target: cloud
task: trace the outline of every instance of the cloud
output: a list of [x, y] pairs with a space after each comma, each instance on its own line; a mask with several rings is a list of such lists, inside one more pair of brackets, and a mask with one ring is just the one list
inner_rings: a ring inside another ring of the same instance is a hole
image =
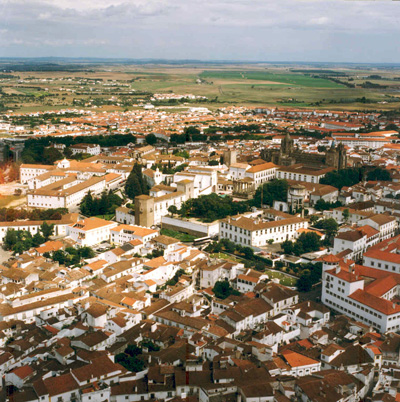
[[340, 0], [95, 0], [0, 0], [0, 13], [2, 17], [2, 25], [0, 33], [0, 55], [28, 55], [33, 56], [68, 55], [124, 57], [131, 58], [173, 58], [275, 60], [324, 60], [338, 58], [352, 61], [395, 60], [400, 53], [400, 30], [398, 6], [395, 2], [348, 1]]

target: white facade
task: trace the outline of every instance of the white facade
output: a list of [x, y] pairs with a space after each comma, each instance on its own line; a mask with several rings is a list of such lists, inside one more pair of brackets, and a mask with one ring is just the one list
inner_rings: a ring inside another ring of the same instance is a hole
[[54, 167], [49, 165], [38, 165], [22, 164], [20, 168], [20, 182], [23, 184], [27, 184], [29, 180], [34, 178], [49, 171], [54, 170]]
[[94, 156], [100, 154], [101, 150], [100, 146], [97, 144], [78, 144], [70, 147], [73, 155], [81, 153], [89, 154]]
[[102, 242], [110, 240], [110, 230], [118, 225], [116, 222], [105, 221], [105, 220], [93, 217], [92, 217], [76, 223], [67, 227], [67, 236], [71, 237], [75, 241], [81, 246], [93, 246]]
[[159, 235], [159, 231], [143, 227], [130, 225], [119, 225], [110, 230], [110, 239], [112, 243], [119, 244], [123, 244], [135, 239], [141, 240], [144, 245], [149, 241], [155, 237]]
[[134, 211], [131, 209], [124, 207], [120, 207], [116, 209], [116, 216], [115, 220], [120, 223], [130, 225], [134, 225], [135, 223], [135, 218]]
[[322, 295], [321, 299], [324, 304], [330, 308], [373, 327], [383, 333], [387, 331], [396, 330], [400, 329], [400, 308], [396, 304], [392, 304], [388, 298], [373, 295], [364, 290], [364, 279], [360, 278], [353, 274], [346, 273], [338, 267], [323, 273], [322, 288]]
[[269, 222], [264, 222], [257, 218], [257, 219], [240, 216], [225, 219], [220, 222], [220, 231], [219, 235], [220, 239], [225, 238], [244, 246], [252, 246], [257, 247], [266, 245], [271, 239], [275, 242], [282, 242], [286, 240], [291, 240], [295, 238], [299, 229], [308, 229], [308, 221], [302, 218], [298, 218], [296, 217]]
[[69, 208], [78, 205], [89, 191], [94, 195], [100, 195], [106, 186], [106, 180], [102, 177], [93, 177], [85, 182], [76, 181], [73, 186], [66, 187], [59, 190], [48, 190], [44, 188], [32, 191], [27, 194], [28, 207], [37, 208]]

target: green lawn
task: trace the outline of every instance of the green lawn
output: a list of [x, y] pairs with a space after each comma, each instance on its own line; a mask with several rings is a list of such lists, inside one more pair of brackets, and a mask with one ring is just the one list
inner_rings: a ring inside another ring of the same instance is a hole
[[98, 215], [95, 217], [107, 220], [111, 220], [115, 214], [106, 214], [104, 215]]
[[297, 282], [297, 279], [291, 277], [281, 272], [279, 272], [267, 269], [266, 272], [269, 275], [270, 279], [276, 279], [274, 278], [280, 279], [280, 284], [284, 285], [285, 286], [295, 286]]
[[213, 258], [226, 259], [231, 260], [239, 263], [242, 262], [241, 260], [233, 256], [223, 253], [214, 253], [209, 256]]
[[183, 242], [193, 242], [196, 237], [188, 234], [169, 229], [162, 228], [160, 232], [161, 235], [163, 235], [175, 238]]

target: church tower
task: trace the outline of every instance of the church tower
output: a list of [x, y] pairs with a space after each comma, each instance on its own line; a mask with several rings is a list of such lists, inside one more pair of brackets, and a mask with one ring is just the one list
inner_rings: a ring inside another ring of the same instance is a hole
[[289, 156], [293, 153], [294, 147], [294, 141], [290, 136], [288, 132], [287, 131], [285, 138], [282, 140], [281, 144], [281, 148], [280, 152], [282, 156], [283, 155]]

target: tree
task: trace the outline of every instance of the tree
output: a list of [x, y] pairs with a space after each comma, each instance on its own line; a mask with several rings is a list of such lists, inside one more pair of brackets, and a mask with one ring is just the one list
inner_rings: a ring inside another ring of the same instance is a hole
[[396, 124], [392, 123], [389, 123], [385, 128], [385, 130], [392, 131], [390, 130], [398, 131], [399, 129], [399, 128]]
[[148, 194], [148, 187], [146, 182], [144, 181], [142, 173], [142, 166], [136, 163], [127, 179], [125, 187], [125, 192], [127, 196], [131, 199], [133, 199], [137, 196], [144, 194]]
[[250, 260], [254, 259], [254, 250], [249, 247], [244, 247], [242, 250], [242, 252], [244, 256], [244, 258]]
[[337, 201], [332, 203], [328, 202], [321, 198], [315, 203], [314, 208], [319, 211], [324, 211], [329, 209], [338, 207], [342, 205], [341, 202]]
[[261, 204], [266, 205], [272, 206], [274, 201], [287, 201], [288, 184], [286, 180], [273, 180], [258, 187], [254, 196], [253, 203], [254, 206], [261, 207]]
[[208, 165], [211, 166], [217, 166], [219, 165], [219, 161], [215, 160], [212, 160], [208, 162]]
[[148, 134], [145, 138], [146, 142], [150, 145], [154, 145], [157, 141], [157, 136], [156, 138], [155, 134], [151, 133], [152, 134]]
[[321, 243], [320, 236], [315, 232], [303, 232], [299, 237], [297, 240], [297, 243], [301, 243], [304, 253], [310, 252], [313, 251], [318, 251], [321, 245]]
[[385, 169], [380, 168], [376, 168], [368, 172], [367, 176], [367, 180], [374, 181], [391, 181], [392, 179], [389, 171]]
[[144, 366], [144, 362], [136, 356], [132, 357], [125, 353], [120, 353], [115, 356], [115, 362], [121, 364], [123, 367], [132, 372], [139, 372], [143, 370]]
[[20, 254], [24, 252], [26, 250], [25, 247], [24, 243], [22, 241], [18, 241], [13, 247], [14, 254]]
[[45, 148], [43, 152], [43, 159], [46, 164], [54, 164], [55, 161], [63, 159], [63, 155], [58, 149], [51, 147], [49, 148]]
[[88, 192], [83, 198], [80, 204], [80, 210], [82, 214], [88, 216], [92, 216], [93, 208], [93, 203], [94, 203], [92, 195], [90, 189]]
[[288, 240], [285, 240], [281, 245], [282, 250], [283, 248], [284, 253], [289, 255], [293, 253], [294, 246], [292, 241]]
[[193, 126], [189, 126], [185, 128], [184, 132], [185, 138], [186, 136], [186, 141], [197, 141], [202, 140], [202, 136], [199, 129]]
[[362, 168], [349, 168], [345, 169], [337, 170], [327, 173], [324, 177], [320, 179], [320, 183], [330, 185], [339, 189], [339, 190], [343, 187], [348, 186], [352, 186], [358, 183], [362, 180], [363, 172]]
[[219, 281], [215, 283], [215, 285], [212, 290], [217, 298], [224, 299], [231, 295], [232, 294], [236, 295], [240, 295], [240, 293], [232, 288], [229, 283], [228, 281]]
[[92, 248], [86, 246], [78, 249], [78, 253], [82, 258], [86, 259], [93, 258], [95, 255], [95, 253]]
[[5, 250], [12, 250], [14, 246], [18, 241], [18, 237], [17, 233], [18, 232], [13, 229], [8, 229], [4, 238], [3, 242], [3, 246]]
[[140, 355], [142, 353], [142, 349], [139, 347], [135, 345], [131, 344], [129, 344], [125, 350], [124, 352], [128, 355], [132, 357]]
[[257, 261], [254, 267], [255, 270], [260, 271], [261, 271], [261, 272], [265, 270], [265, 263], [264, 263], [261, 261]]
[[142, 191], [139, 181], [135, 173], [133, 172], [132, 171], [128, 177], [125, 187], [125, 192], [128, 197], [133, 200], [135, 197], [143, 194]]
[[312, 282], [310, 276], [311, 275], [307, 272], [306, 272], [302, 274], [297, 282], [297, 289], [301, 292], [307, 292], [311, 290], [312, 288]]
[[45, 239], [41, 234], [39, 231], [33, 236], [32, 240], [33, 246], [33, 247], [37, 247], [44, 243], [45, 243]]
[[342, 214], [343, 214], [344, 221], [347, 222], [350, 216], [350, 214], [349, 209], [345, 208], [347, 209], [344, 209]]
[[49, 237], [53, 235], [54, 231], [54, 224], [50, 224], [49, 226], [45, 220], [41, 226], [40, 226], [39, 230], [42, 234], [43, 237], [45, 241], [48, 241]]
[[107, 194], [106, 190], [104, 190], [101, 195], [101, 197], [98, 203], [98, 214], [103, 215], [105, 215], [108, 211], [110, 205], [109, 200], [109, 194]]
[[324, 229], [328, 238], [333, 238], [336, 234], [338, 230], [338, 224], [335, 219], [331, 218], [321, 220], [315, 224], [315, 227], [322, 229]]
[[315, 225], [319, 219], [320, 218], [316, 215], [311, 215], [310, 217], [310, 221], [311, 225]]
[[178, 209], [175, 205], [171, 205], [168, 209], [168, 212], [171, 213], [172, 217], [173, 216], [178, 213]]
[[64, 265], [67, 260], [65, 251], [60, 250], [56, 250], [58, 251], [53, 252], [52, 256], [52, 260], [57, 262], [61, 265]]

